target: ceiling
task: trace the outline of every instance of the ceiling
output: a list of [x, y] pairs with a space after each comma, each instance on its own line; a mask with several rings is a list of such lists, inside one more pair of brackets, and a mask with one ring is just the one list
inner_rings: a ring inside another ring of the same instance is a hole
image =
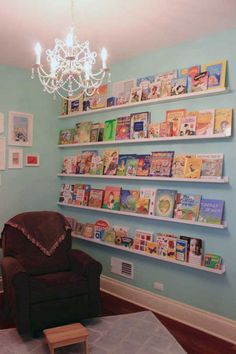
[[[236, 0], [117, 0], [74, 0], [74, 15], [77, 35], [81, 41], [89, 40], [91, 49], [99, 52], [104, 45], [108, 51], [110, 64], [147, 52], [153, 51], [179, 43], [199, 38], [217, 32], [236, 27]], [[71, 23], [70, 0], [2, 0], [0, 7], [1, 20], [0, 25], [0, 42], [1, 46], [0, 59], [0, 64], [4, 64], [22, 68], [30, 69], [34, 61], [34, 45], [38, 40], [44, 49], [53, 47], [55, 38], [64, 38]]]

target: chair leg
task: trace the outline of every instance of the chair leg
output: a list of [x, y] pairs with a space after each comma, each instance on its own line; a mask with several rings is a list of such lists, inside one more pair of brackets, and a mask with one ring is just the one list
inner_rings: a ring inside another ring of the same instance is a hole
[[88, 345], [88, 340], [87, 338], [84, 342], [84, 352], [85, 354], [89, 354]]

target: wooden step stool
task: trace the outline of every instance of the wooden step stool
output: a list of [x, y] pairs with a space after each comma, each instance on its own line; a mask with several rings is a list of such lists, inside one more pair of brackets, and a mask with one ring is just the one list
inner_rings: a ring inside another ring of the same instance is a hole
[[73, 323], [75, 324], [71, 324], [53, 328], [43, 330], [43, 332], [46, 338], [46, 340], [48, 344], [50, 352], [50, 354], [54, 354], [54, 349], [65, 346], [69, 345], [83, 342], [84, 344], [84, 352], [85, 354], [89, 354], [88, 349], [88, 336], [89, 334], [86, 328], [79, 323]]

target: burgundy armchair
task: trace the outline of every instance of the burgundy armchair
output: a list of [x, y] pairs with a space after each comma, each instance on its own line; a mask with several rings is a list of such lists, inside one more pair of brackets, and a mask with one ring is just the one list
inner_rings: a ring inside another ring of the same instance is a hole
[[100, 312], [100, 276], [102, 269], [101, 264], [80, 250], [72, 250], [71, 229], [69, 223], [63, 215], [55, 212], [44, 211], [40, 212], [29, 212], [17, 215], [5, 224], [2, 234], [3, 259], [1, 263], [3, 282], [5, 309], [9, 311], [13, 318], [20, 334], [29, 333], [34, 335], [46, 328], [79, 321], [83, 319], [97, 316]]

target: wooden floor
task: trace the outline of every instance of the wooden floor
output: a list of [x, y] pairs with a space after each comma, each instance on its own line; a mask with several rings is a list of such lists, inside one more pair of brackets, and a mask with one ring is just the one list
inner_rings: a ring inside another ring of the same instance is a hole
[[[161, 315], [155, 314], [156, 316], [176, 339], [188, 354], [236, 354], [236, 346], [232, 344], [185, 325], [173, 320], [167, 318]], [[142, 311], [146, 309], [138, 306], [105, 293], [101, 291], [102, 316], [124, 314]], [[4, 318], [3, 311], [3, 294], [0, 292], [0, 329], [4, 329], [14, 327], [13, 322], [9, 319]]]
[[[172, 320], [160, 315], [154, 313], [156, 316], [176, 339], [185, 350], [189, 354], [236, 354], [236, 346], [232, 344], [185, 325], [179, 322]], [[113, 315], [131, 313], [146, 310], [138, 306], [123, 300], [117, 298], [105, 293], [101, 293], [101, 299], [102, 305], [103, 315]]]

